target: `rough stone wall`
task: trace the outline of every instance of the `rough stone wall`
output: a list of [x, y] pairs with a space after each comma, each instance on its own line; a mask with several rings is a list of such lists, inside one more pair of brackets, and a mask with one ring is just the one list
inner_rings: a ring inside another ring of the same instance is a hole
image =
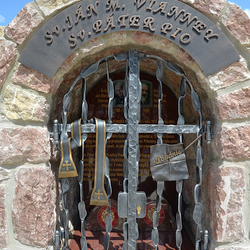
[[[27, 40], [37, 29], [55, 13], [78, 0], [36, 0], [24, 7], [10, 24], [0, 30], [0, 183], [0, 248], [9, 250], [16, 249], [48, 249], [52, 242], [52, 235], [56, 220], [56, 200], [55, 175], [51, 168], [49, 161], [53, 156], [47, 125], [50, 117], [53, 105], [52, 95], [56, 93], [66, 74], [70, 77], [71, 70], [78, 67], [81, 61], [85, 64], [95, 61], [104, 55], [123, 51], [125, 46], [136, 47], [146, 51], [150, 50], [166, 58], [174, 58], [177, 62], [181, 59], [180, 66], [184, 68], [189, 78], [194, 80], [198, 91], [204, 91], [213, 105], [208, 113], [214, 121], [213, 127], [214, 138], [211, 149], [214, 158], [204, 175], [203, 194], [205, 202], [204, 214], [206, 225], [210, 229], [211, 249], [224, 250], [250, 249], [249, 233], [250, 229], [250, 194], [249, 180], [250, 160], [250, 74], [249, 70], [250, 52], [250, 21], [246, 14], [236, 5], [223, 0], [182, 0], [203, 13], [221, 27], [231, 41], [240, 52], [241, 60], [208, 77], [204, 75], [197, 64], [183, 51], [169, 41], [148, 34], [130, 33], [116, 33], [97, 38], [76, 51], [64, 62], [52, 80], [47, 77], [18, 63], [17, 60]], [[206, 114], [206, 105], [204, 110]]]

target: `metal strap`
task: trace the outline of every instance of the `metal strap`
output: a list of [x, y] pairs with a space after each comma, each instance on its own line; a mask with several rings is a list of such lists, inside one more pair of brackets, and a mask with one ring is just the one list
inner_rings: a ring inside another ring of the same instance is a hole
[[[159, 216], [161, 208], [162, 195], [164, 187], [164, 181], [157, 181], [157, 192], [156, 205], [156, 209], [153, 214], [153, 227], [151, 235], [152, 241], [153, 244], [156, 250], [158, 249], [159, 239], [158, 224], [159, 226]], [[163, 74], [163, 64], [162, 62], [158, 60], [157, 63], [156, 77], [158, 81], [158, 124], [162, 125], [164, 124], [163, 120], [161, 116], [162, 115], [161, 108], [161, 102], [163, 98], [162, 80]], [[157, 133], [157, 144], [163, 144], [163, 138], [162, 140], [163, 134], [161, 133]]]
[[[182, 217], [181, 210], [182, 196], [183, 180], [178, 180], [180, 181], [176, 181], [176, 190], [178, 194], [178, 209], [176, 215], [176, 222], [177, 226], [176, 233], [176, 245], [179, 250], [181, 249], [182, 243], [182, 233], [181, 235], [182, 228]], [[177, 125], [184, 125], [185, 123], [185, 121], [183, 115], [183, 99], [186, 95], [186, 81], [184, 77], [181, 82], [180, 91], [180, 96], [178, 100], [178, 118]], [[180, 143], [183, 143], [183, 135], [179, 133], [179, 137]]]
[[61, 180], [62, 198], [62, 204], [64, 212], [63, 216], [62, 225], [63, 223], [64, 233], [64, 237], [63, 250], [69, 250], [68, 246], [69, 232], [68, 228], [69, 222], [69, 212], [67, 208], [67, 193], [70, 187], [69, 180], [66, 178], [62, 178]]
[[[78, 180], [80, 192], [80, 201], [78, 204], [79, 215], [81, 222], [81, 238], [80, 240], [81, 250], [87, 250], [87, 242], [85, 232], [85, 219], [87, 215], [83, 194], [83, 184], [84, 164], [84, 158], [83, 160], [84, 154], [84, 144], [87, 138], [88, 133], [83, 133], [82, 136], [82, 158], [79, 163], [78, 172]], [[86, 79], [83, 79], [82, 82], [82, 121], [85, 125], [87, 122], [88, 106], [86, 100]]]
[[[106, 232], [104, 238], [104, 250], [108, 250], [109, 249], [110, 239], [110, 233], [112, 229], [112, 224], [111, 207], [111, 203], [110, 196], [112, 195], [112, 191], [111, 182], [109, 174], [109, 159], [106, 155], [105, 162], [105, 173], [106, 189], [108, 200], [108, 213], [106, 217], [106, 224], [105, 222]], [[106, 61], [107, 73], [107, 86], [109, 99], [108, 110], [108, 119], [107, 123], [112, 124], [113, 110], [114, 89], [114, 85], [112, 80], [109, 75], [109, 72], [108, 61]], [[106, 147], [107, 145], [107, 140], [111, 138], [112, 137], [112, 133], [107, 133], [106, 136]]]
[[103, 206], [107, 206], [109, 205], [106, 191], [104, 188], [104, 178], [105, 170], [106, 148], [106, 131], [105, 127], [106, 125], [105, 121], [103, 121], [97, 118], [95, 118], [96, 130], [96, 141], [95, 162], [95, 175], [94, 186], [93, 190], [91, 194], [90, 205]]

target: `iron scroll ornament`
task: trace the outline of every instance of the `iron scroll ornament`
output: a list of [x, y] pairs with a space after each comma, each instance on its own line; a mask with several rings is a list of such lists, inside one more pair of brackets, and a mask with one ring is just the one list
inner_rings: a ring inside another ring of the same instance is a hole
[[[78, 81], [82, 80], [83, 84], [82, 122], [80, 126], [82, 137], [82, 145], [88, 133], [96, 132], [96, 125], [86, 120], [88, 111], [86, 100], [86, 77], [90, 75], [96, 71], [102, 63], [106, 63], [107, 67], [107, 86], [109, 98], [108, 113], [108, 119], [106, 128], [107, 140], [111, 137], [112, 133], [126, 133], [127, 135], [124, 146], [124, 161], [123, 165], [124, 171], [124, 189], [121, 195], [127, 199], [127, 205], [122, 212], [128, 220], [123, 224], [124, 235], [124, 250], [132, 249], [136, 250], [136, 244], [139, 232], [136, 220], [140, 214], [135, 200], [140, 200], [143, 212], [146, 204], [143, 194], [137, 192], [138, 172], [138, 163], [140, 159], [138, 133], [157, 133], [158, 138], [157, 143], [162, 145], [162, 134], [166, 133], [179, 134], [180, 142], [183, 143], [183, 134], [187, 134], [192, 133], [197, 135], [197, 182], [194, 193], [195, 205], [193, 218], [197, 225], [196, 244], [196, 250], [207, 249], [208, 245], [207, 231], [202, 231], [201, 217], [202, 215], [201, 192], [202, 171], [203, 157], [203, 150], [201, 144], [201, 135], [206, 131], [207, 141], [210, 144], [210, 123], [206, 126], [202, 125], [202, 117], [200, 100], [191, 83], [185, 75], [183, 70], [176, 65], [157, 56], [141, 53], [131, 49], [129, 52], [105, 57], [93, 64], [83, 69], [66, 94], [63, 99], [62, 120], [62, 124], [58, 124], [58, 120], [54, 122], [54, 136], [55, 140], [59, 145], [59, 134], [60, 136], [60, 141], [68, 139], [68, 133], [71, 127], [67, 122], [67, 112], [69, 111], [72, 97], [72, 92]], [[139, 124], [140, 118], [140, 109], [141, 87], [139, 76], [139, 61], [148, 58], [157, 60], [157, 70], [156, 75], [159, 82], [159, 93], [158, 104], [160, 105], [162, 98], [162, 84], [161, 82], [163, 65], [170, 71], [182, 77], [178, 109], [179, 116], [177, 125], [165, 125], [161, 116], [161, 111], [160, 107], [158, 108], [159, 116], [158, 124]], [[123, 61], [127, 61], [126, 76], [124, 82], [124, 115], [126, 120], [126, 124], [112, 124], [114, 88], [113, 83], [109, 75], [108, 64], [109, 60]], [[186, 84], [190, 89], [192, 102], [194, 109], [199, 113], [199, 120], [198, 125], [185, 125], [182, 101], [186, 94]], [[164, 181], [157, 181], [157, 191], [156, 210], [153, 216], [152, 242], [157, 250], [159, 242], [158, 225], [158, 212], [161, 208], [161, 198], [164, 185]], [[181, 179], [176, 182], [176, 189], [178, 193], [178, 211], [176, 217], [177, 224], [176, 239], [176, 244], [181, 250], [182, 240], [181, 232], [182, 228], [181, 207], [181, 197], [183, 182]], [[68, 233], [68, 211], [66, 205], [66, 194], [69, 189], [68, 178], [62, 178], [63, 204], [65, 215], [63, 223], [64, 227], [65, 244], [63, 249], [68, 249], [67, 241]], [[84, 225], [84, 221], [87, 215], [82, 195], [78, 206], [81, 219], [82, 240], [81, 240], [82, 250], [86, 250], [86, 241]], [[109, 175], [108, 159], [106, 157], [105, 164], [105, 170], [106, 190], [109, 199], [112, 191]], [[109, 218], [107, 218], [105, 240], [105, 250], [109, 247], [110, 232], [112, 228], [112, 224]], [[83, 158], [79, 164], [79, 181], [81, 193], [82, 189], [81, 181], [84, 169]]]
[[109, 33], [125, 31], [137, 31], [144, 32], [160, 36], [171, 41], [187, 52], [200, 66], [206, 75], [210, 75], [238, 60], [239, 60], [239, 55], [232, 44], [218, 27], [200, 12], [185, 4], [176, 0], [171, 0], [164, 2], [153, 0], [115, 0], [109, 1], [83, 0], [65, 9], [51, 19], [40, 28], [37, 33], [33, 36], [24, 49], [19, 59], [19, 62], [47, 76], [52, 78], [60, 66], [72, 52], [76, 50], [89, 41], [98, 37]]

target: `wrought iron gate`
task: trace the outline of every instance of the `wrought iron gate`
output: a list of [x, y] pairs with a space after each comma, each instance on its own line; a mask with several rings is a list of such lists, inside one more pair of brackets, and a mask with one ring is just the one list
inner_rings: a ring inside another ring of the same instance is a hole
[[[71, 150], [77, 147], [82, 147], [82, 157], [84, 157], [84, 143], [89, 133], [97, 133], [98, 141], [96, 147], [100, 149], [96, 156], [95, 186], [92, 195], [92, 203], [98, 205], [107, 204], [109, 208], [106, 220], [106, 231], [104, 245], [105, 250], [109, 248], [110, 233], [112, 229], [112, 219], [110, 215], [110, 198], [112, 191], [109, 175], [109, 160], [104, 153], [107, 142], [111, 137], [113, 133], [125, 133], [123, 172], [124, 172], [123, 191], [118, 194], [118, 215], [126, 220], [123, 226], [124, 239], [123, 250], [136, 250], [138, 234], [137, 218], [144, 218], [146, 209], [146, 196], [144, 192], [137, 192], [139, 160], [140, 159], [139, 138], [139, 133], [152, 133], [157, 134], [157, 144], [163, 144], [162, 134], [179, 134], [179, 143], [183, 143], [183, 134], [195, 134], [197, 143], [196, 161], [197, 171], [197, 182], [194, 188], [194, 197], [195, 205], [193, 213], [193, 219], [197, 225], [196, 242], [195, 250], [208, 248], [208, 232], [202, 230], [201, 219], [202, 215], [201, 192], [202, 171], [203, 159], [202, 134], [206, 133], [207, 144], [211, 141], [210, 122], [205, 125], [202, 124], [201, 104], [197, 93], [181, 68], [176, 65], [157, 56], [141, 53], [136, 50], [129, 50], [129, 52], [115, 55], [110, 55], [83, 69], [68, 91], [63, 100], [62, 125], [56, 119], [54, 123], [54, 138], [62, 153], [59, 171], [59, 178], [61, 178], [62, 194], [62, 202], [64, 211], [63, 232], [56, 231], [55, 248], [60, 250], [60, 242], [63, 238], [63, 249], [68, 249], [68, 227], [69, 217], [66, 198], [69, 187], [69, 182], [68, 178], [77, 176], [80, 188], [80, 201], [78, 206], [81, 223], [81, 250], [87, 250], [87, 243], [85, 235], [85, 219], [87, 215], [83, 198], [83, 190], [82, 186], [84, 167], [83, 158], [76, 168], [71, 155]], [[140, 61], [147, 58], [155, 59], [157, 63], [156, 77], [159, 83], [158, 112], [158, 124], [140, 124], [141, 100], [142, 88], [139, 75], [140, 69]], [[87, 121], [88, 107], [86, 100], [86, 78], [97, 70], [101, 63], [106, 63], [107, 69], [107, 87], [109, 100], [108, 107], [108, 118], [106, 122], [98, 119]], [[178, 100], [178, 120], [177, 125], [165, 125], [161, 115], [161, 102], [163, 98], [162, 84], [163, 70], [164, 65], [169, 70], [182, 78], [180, 92], [180, 96]], [[110, 60], [126, 61], [126, 76], [124, 80], [124, 116], [126, 120], [125, 124], [112, 124], [113, 111], [114, 85], [110, 77], [108, 64]], [[79, 80], [82, 80], [82, 118], [71, 124], [67, 124], [67, 114], [70, 108], [72, 92]], [[162, 194], [164, 187], [164, 181], [157, 181], [157, 189], [156, 210], [153, 215], [153, 226], [151, 237], [154, 247], [158, 250], [159, 238], [158, 225], [161, 206]], [[190, 88], [191, 97], [193, 108], [198, 112], [199, 118], [198, 125], [185, 125], [183, 114], [183, 99], [187, 94], [186, 85]], [[176, 216], [177, 229], [176, 234], [176, 244], [179, 250], [182, 244], [182, 223], [181, 208], [183, 179], [178, 179], [175, 184], [178, 195], [178, 210]], [[105, 189], [103, 183], [105, 175]], [[68, 136], [71, 131], [71, 137]]]

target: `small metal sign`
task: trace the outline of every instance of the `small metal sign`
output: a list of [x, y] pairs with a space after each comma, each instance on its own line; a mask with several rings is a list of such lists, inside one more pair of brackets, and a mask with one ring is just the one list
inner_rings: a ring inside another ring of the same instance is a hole
[[19, 59], [19, 62], [52, 78], [65, 59], [74, 51], [87, 42], [99, 36], [113, 32], [124, 31], [139, 31], [154, 34], [165, 38], [175, 43], [187, 52], [200, 66], [206, 75], [212, 74], [238, 60], [239, 56], [234, 47], [218, 27], [201, 13], [189, 6], [176, 0], [161, 1], [153, 0], [110, 0], [104, 1], [88, 0], [84, 0], [73, 5], [64, 10], [51, 19], [37, 32], [24, 49]]

